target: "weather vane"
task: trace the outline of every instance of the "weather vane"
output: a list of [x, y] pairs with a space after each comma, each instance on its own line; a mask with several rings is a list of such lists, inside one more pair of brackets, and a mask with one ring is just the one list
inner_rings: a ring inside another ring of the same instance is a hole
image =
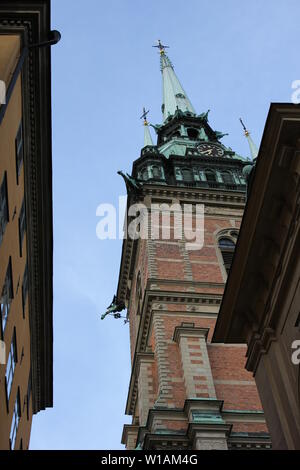
[[160, 40], [159, 38], [157, 41], [158, 44], [151, 47], [153, 47], [158, 48], [160, 51], [161, 56], [163, 54], [164, 54], [165, 49], [170, 47], [166, 45], [163, 45]]
[[141, 117], [140, 118], [140, 119], [144, 119], [144, 125], [146, 126], [148, 125], [147, 116], [149, 112], [149, 109], [147, 112], [146, 110], [143, 106], [143, 113]]

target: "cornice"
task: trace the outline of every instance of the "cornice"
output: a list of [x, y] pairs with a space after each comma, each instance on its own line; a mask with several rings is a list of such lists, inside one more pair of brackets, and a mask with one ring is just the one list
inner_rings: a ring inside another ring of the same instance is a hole
[[232, 191], [228, 190], [194, 187], [169, 186], [171, 185], [163, 186], [145, 183], [143, 186], [143, 194], [157, 197], [158, 196], [171, 199], [187, 200], [192, 203], [203, 203], [209, 205], [219, 205], [221, 206], [226, 204], [226, 207], [237, 207], [244, 208], [245, 202], [245, 193], [242, 191]]
[[122, 301], [126, 304], [127, 296], [127, 288], [129, 279], [129, 275], [131, 270], [134, 240], [128, 238], [123, 240], [121, 260], [119, 278], [117, 292], [117, 298]]
[[[183, 305], [203, 305], [220, 306], [223, 295], [219, 294], [186, 292], [176, 292], [172, 291], [168, 292], [164, 291], [150, 291], [147, 287], [145, 294], [144, 308], [142, 312], [136, 345], [136, 351], [144, 351], [147, 345], [148, 336], [150, 329], [149, 327], [152, 319], [152, 315], [156, 313], [160, 314], [159, 304], [168, 303]], [[176, 315], [176, 312], [166, 310], [162, 311], [164, 315]], [[192, 311], [180, 312], [184, 322], [184, 316], [190, 316]], [[159, 305], [152, 305], [156, 303]]]
[[139, 425], [125, 424], [123, 428], [122, 436], [121, 441], [122, 444], [126, 444], [128, 439], [129, 434], [137, 434], [139, 429]]
[[225, 283], [209, 282], [205, 282], [189, 280], [164, 279], [162, 278], [149, 278], [149, 287], [151, 290], [155, 290], [160, 284], [169, 285], [174, 285], [187, 286], [195, 288], [201, 288], [199, 287], [206, 288], [218, 288], [222, 289], [225, 287]]
[[297, 243], [300, 225], [300, 139], [300, 107], [292, 104], [273, 104], [270, 109], [259, 154], [251, 192], [244, 215], [232, 267], [227, 283], [214, 334], [213, 341], [234, 343], [248, 342], [248, 354], [247, 369], [255, 372], [261, 355], [267, 353], [271, 343], [276, 340], [278, 326], [281, 317], [287, 309], [295, 266], [297, 259]]
[[182, 326], [184, 325], [180, 326], [176, 326], [174, 330], [173, 339], [176, 343], [179, 343], [181, 337], [195, 337], [199, 338], [200, 337], [204, 337], [206, 341], [209, 332], [209, 328], [203, 328], [191, 326], [192, 327]]
[[[270, 437], [268, 433], [248, 433], [250, 434], [232, 432], [233, 423], [249, 421], [255, 423], [265, 423], [263, 412], [254, 410], [223, 410], [224, 401], [216, 399], [191, 398], [185, 400], [183, 408], [165, 408], [156, 407], [149, 409], [146, 426], [132, 426], [137, 434], [137, 442], [143, 445], [144, 450], [149, 450], [152, 442], [159, 446], [165, 443], [173, 445], [179, 442], [184, 443], [184, 447], [192, 449], [194, 442], [197, 433], [220, 434], [227, 438], [227, 442], [237, 446], [241, 443], [249, 445], [253, 448], [263, 446], [269, 447], [271, 443]], [[176, 431], [168, 431], [154, 432], [154, 428], [155, 422], [170, 422], [172, 421], [183, 422], [183, 429]]]
[[197, 433], [201, 432], [202, 433], [204, 432], [208, 434], [210, 433], [217, 434], [221, 433], [220, 434], [225, 436], [228, 438], [231, 432], [232, 428], [232, 424], [228, 424], [224, 423], [225, 424], [201, 423], [202, 424], [194, 423], [189, 423], [187, 434], [188, 437], [191, 442], [195, 442], [194, 441], [196, 437]]
[[[149, 443], [154, 440], [158, 443], [166, 441], [171, 442], [176, 442], [180, 441], [184, 442], [186, 446], [193, 448], [193, 443], [196, 432], [219, 432], [229, 436], [233, 425], [226, 423], [222, 418], [223, 400], [194, 398], [185, 400], [183, 408], [153, 408], [149, 410], [146, 425], [139, 427], [137, 438], [137, 442], [141, 443], [144, 442], [143, 449], [149, 449]], [[153, 433], [153, 426], [154, 420], [165, 421], [170, 421], [174, 420], [183, 422], [184, 427], [181, 431]], [[198, 422], [194, 420], [193, 412], [201, 413], [202, 417]], [[214, 416], [219, 419], [215, 420], [211, 418]], [[187, 430], [185, 424], [188, 423]]]
[[[33, 413], [53, 405], [53, 351], [52, 292], [52, 257], [53, 249], [52, 232], [52, 175], [51, 152], [51, 63], [49, 50], [30, 51], [22, 72], [23, 124], [25, 137], [24, 146], [24, 179], [27, 223], [27, 248], [29, 280], [29, 306]], [[50, 1], [37, 0], [33, 2], [5, 2], [0, 5], [0, 18], [1, 34], [9, 33], [20, 34], [22, 44], [38, 43], [46, 39], [50, 30]]]

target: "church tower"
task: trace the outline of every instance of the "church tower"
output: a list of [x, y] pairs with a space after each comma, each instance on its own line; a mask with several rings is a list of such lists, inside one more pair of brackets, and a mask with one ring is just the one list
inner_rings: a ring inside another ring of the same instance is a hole
[[[244, 368], [246, 347], [240, 345], [214, 344], [211, 340], [236, 244], [245, 203], [246, 187], [242, 169], [250, 163], [220, 142], [224, 134], [209, 127], [208, 112], [198, 115], [178, 79], [164, 46], [158, 41], [163, 85], [162, 124], [154, 126], [158, 142], [153, 143], [145, 109], [142, 117], [144, 121], [145, 141], [139, 158], [133, 162], [132, 174], [124, 177], [128, 193], [128, 227], [132, 218], [129, 208], [134, 204], [143, 204], [147, 230], [145, 237], [130, 237], [124, 238], [116, 301], [116, 305], [126, 306], [130, 330], [131, 358], [132, 369], [125, 414], [132, 415], [132, 424], [124, 426], [122, 442], [129, 449], [197, 449], [270, 448], [271, 444], [254, 379]], [[204, 212], [204, 223], [198, 226], [196, 216]], [[192, 231], [197, 241], [193, 246], [189, 235]]]

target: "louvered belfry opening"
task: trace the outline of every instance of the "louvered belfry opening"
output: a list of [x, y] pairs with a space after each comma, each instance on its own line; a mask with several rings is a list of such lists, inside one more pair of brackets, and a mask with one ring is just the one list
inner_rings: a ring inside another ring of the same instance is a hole
[[219, 247], [221, 251], [223, 259], [224, 264], [227, 274], [229, 273], [232, 262], [233, 257], [235, 248], [235, 246], [234, 242], [230, 239], [225, 237], [223, 237], [219, 239]]

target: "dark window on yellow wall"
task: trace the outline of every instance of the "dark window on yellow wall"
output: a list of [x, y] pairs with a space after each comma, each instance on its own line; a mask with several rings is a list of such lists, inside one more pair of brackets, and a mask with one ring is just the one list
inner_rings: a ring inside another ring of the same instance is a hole
[[9, 220], [8, 207], [8, 201], [7, 184], [7, 180], [6, 171], [5, 173], [1, 184], [0, 191], [0, 244], [1, 244], [5, 231], [6, 226]]
[[17, 352], [16, 335], [16, 331], [14, 328], [14, 331], [12, 339], [9, 353], [6, 368], [5, 379], [6, 377], [6, 383], [7, 399], [9, 403], [9, 399], [11, 391], [14, 376], [15, 366], [17, 362]]
[[16, 157], [16, 169], [17, 175], [16, 173], [17, 181], [17, 185], [19, 182], [19, 177], [23, 161], [23, 139], [22, 126], [22, 122], [19, 127], [15, 141]]
[[26, 264], [24, 272], [22, 287], [22, 300], [23, 312], [23, 316], [25, 316], [25, 309], [26, 301], [28, 293], [28, 265], [26, 261]]
[[24, 236], [26, 229], [26, 223], [25, 206], [25, 202], [23, 198], [23, 201], [20, 212], [19, 221], [19, 236], [20, 252], [20, 256], [22, 256], [22, 247]]
[[29, 420], [30, 412], [30, 407], [31, 391], [31, 370], [30, 372], [28, 381], [27, 396], [27, 420]]
[[235, 245], [233, 241], [228, 238], [224, 237], [220, 239], [219, 240], [219, 247], [222, 254], [224, 264], [227, 274], [228, 274], [232, 263], [235, 247]]
[[19, 423], [21, 415], [20, 396], [20, 390], [18, 387], [17, 395], [13, 412], [10, 435], [10, 449], [13, 450], [15, 449], [16, 439]]
[[2, 335], [2, 339], [3, 337], [7, 321], [13, 296], [13, 288], [12, 275], [11, 258], [9, 261], [6, 273], [4, 284], [2, 288], [0, 302], [1, 323]]

